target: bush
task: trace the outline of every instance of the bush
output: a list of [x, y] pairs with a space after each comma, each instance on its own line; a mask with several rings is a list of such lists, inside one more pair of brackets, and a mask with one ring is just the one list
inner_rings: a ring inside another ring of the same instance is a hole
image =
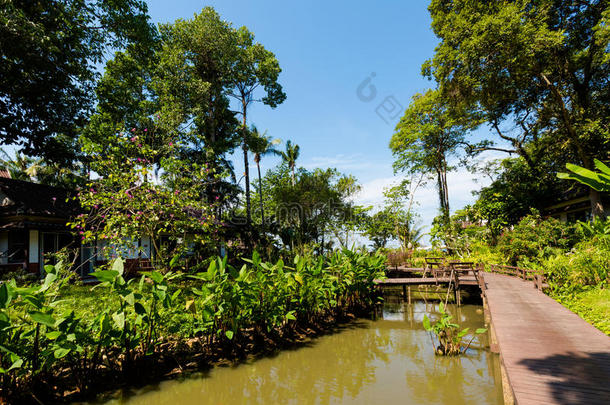
[[565, 224], [554, 218], [542, 219], [540, 215], [536, 214], [532, 214], [525, 217], [511, 230], [505, 231], [500, 237], [498, 241], [497, 248], [498, 252], [504, 256], [510, 265], [529, 265], [542, 262], [544, 259], [569, 251], [575, 244], [578, 240], [576, 226]]
[[608, 283], [610, 263], [610, 235], [597, 235], [592, 238], [579, 243], [574, 247], [570, 253], [553, 256], [546, 259], [542, 265], [546, 273], [552, 288], [558, 294], [568, 294], [582, 291], [588, 286], [600, 285]]

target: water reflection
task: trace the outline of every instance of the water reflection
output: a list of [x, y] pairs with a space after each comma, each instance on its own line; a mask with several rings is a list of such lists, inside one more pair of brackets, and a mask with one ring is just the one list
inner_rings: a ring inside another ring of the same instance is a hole
[[[366, 404], [389, 402], [420, 404], [502, 404], [501, 383], [497, 358], [481, 348], [469, 350], [468, 356], [457, 358], [440, 358], [434, 355], [429, 336], [420, 325], [423, 314], [433, 312], [433, 304], [416, 303], [410, 306], [399, 303], [385, 303], [381, 319], [373, 321], [361, 320], [334, 334], [321, 337], [305, 347], [281, 352], [274, 356], [251, 361], [234, 366], [217, 367], [202, 375], [182, 381], [168, 381], [116, 399], [109, 403], [142, 404], [164, 404], [168, 403], [193, 404]], [[480, 307], [464, 306], [449, 309], [462, 326], [474, 328], [483, 326], [483, 315], [476, 312]], [[488, 343], [483, 340], [475, 345], [480, 348]]]

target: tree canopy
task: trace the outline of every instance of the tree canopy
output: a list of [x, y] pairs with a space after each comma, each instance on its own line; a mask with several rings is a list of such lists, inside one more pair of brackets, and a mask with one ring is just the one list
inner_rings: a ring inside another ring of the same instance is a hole
[[56, 161], [69, 161], [73, 159], [73, 145], [69, 141], [75, 140], [79, 128], [86, 122], [89, 111], [95, 100], [92, 94], [97, 75], [96, 66], [102, 62], [107, 51], [131, 44], [145, 47], [155, 37], [155, 31], [149, 22], [146, 2], [134, 0], [75, 0], [57, 1], [1, 0], [0, 5], [0, 119], [0, 143], [19, 145], [26, 154], [40, 156]]

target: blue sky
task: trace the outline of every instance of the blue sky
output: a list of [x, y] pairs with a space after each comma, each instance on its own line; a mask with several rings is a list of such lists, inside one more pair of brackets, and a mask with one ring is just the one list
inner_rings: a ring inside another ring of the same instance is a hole
[[[422, 91], [434, 84], [421, 76], [421, 64], [433, 55], [437, 40], [430, 27], [427, 0], [368, 2], [360, 1], [254, 1], [240, 0], [207, 2], [183, 0], [164, 1], [149, 0], [149, 11], [154, 22], [171, 22], [178, 18], [189, 19], [204, 6], [213, 6], [222, 17], [237, 26], [245, 25], [255, 34], [256, 40], [276, 54], [283, 71], [279, 79], [287, 95], [286, 101], [275, 110], [261, 104], [254, 106], [249, 113], [249, 121], [275, 138], [290, 139], [301, 146], [300, 165], [307, 168], [322, 167], [335, 167], [342, 172], [355, 175], [363, 187], [357, 199], [359, 203], [377, 205], [381, 203], [383, 188], [400, 179], [392, 171], [392, 157], [388, 145], [395, 126], [414, 93]], [[476, 183], [470, 173], [460, 169], [448, 176], [452, 210], [474, 201], [470, 191], [480, 188], [484, 181]], [[416, 198], [423, 225], [428, 225], [436, 214], [438, 204], [433, 184], [417, 192]], [[358, 88], [367, 77], [376, 90], [374, 95], [366, 84], [358, 97]], [[277, 164], [277, 159], [268, 158], [263, 161], [263, 170]], [[240, 157], [235, 162], [237, 174], [244, 170]]]

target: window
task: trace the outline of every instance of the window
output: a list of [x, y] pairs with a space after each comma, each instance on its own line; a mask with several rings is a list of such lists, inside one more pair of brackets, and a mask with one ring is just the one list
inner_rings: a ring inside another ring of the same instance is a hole
[[41, 242], [42, 264], [56, 264], [56, 260], [54, 254], [63, 248], [69, 246], [72, 241], [71, 234], [67, 233], [43, 232], [41, 236]]
[[27, 230], [13, 230], [8, 232], [8, 263], [21, 263], [26, 261], [26, 255], [29, 241], [28, 234]]

